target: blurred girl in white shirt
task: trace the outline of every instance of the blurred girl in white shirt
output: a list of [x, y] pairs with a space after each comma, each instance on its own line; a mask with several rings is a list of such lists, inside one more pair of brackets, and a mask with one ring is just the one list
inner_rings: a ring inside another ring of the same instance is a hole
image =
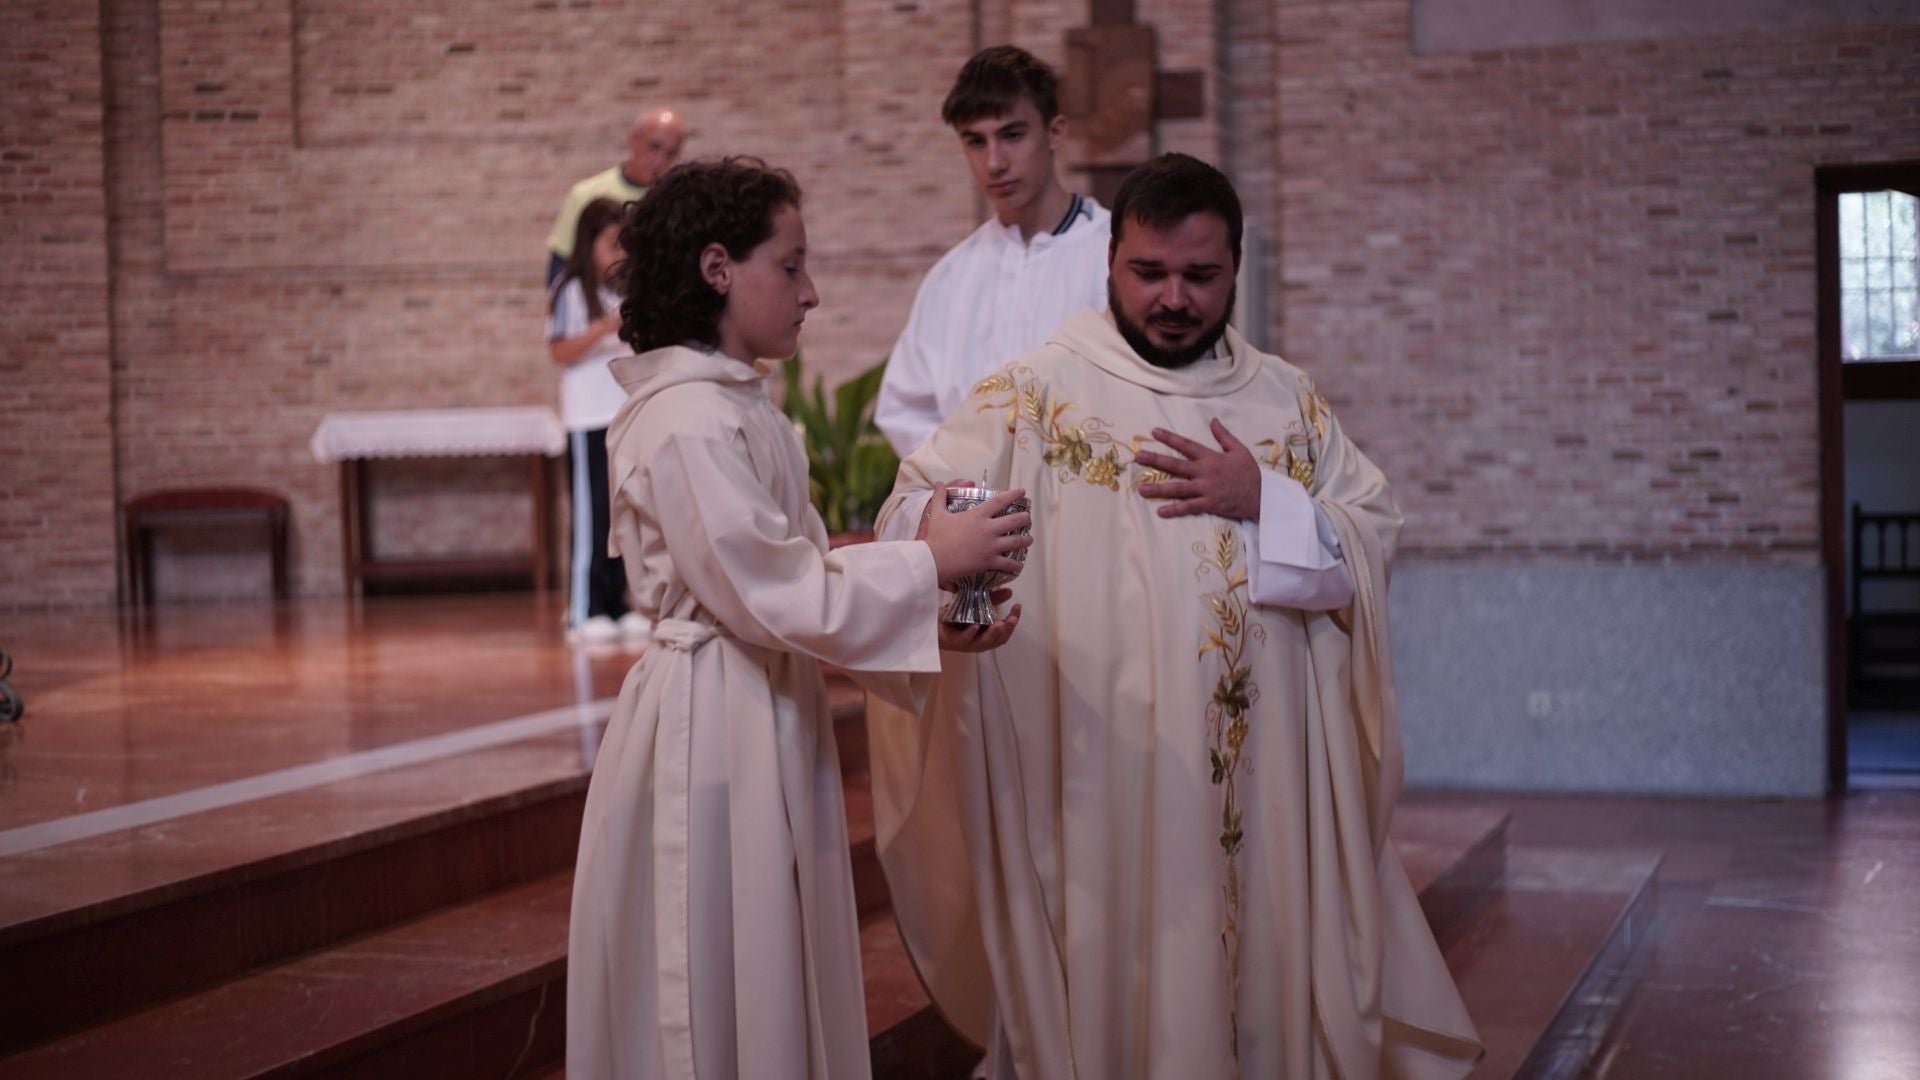
[[647, 635], [650, 624], [627, 605], [622, 561], [610, 554], [606, 430], [626, 396], [607, 366], [610, 359], [632, 352], [618, 338], [621, 297], [609, 286], [609, 274], [622, 255], [617, 241], [624, 209], [611, 199], [590, 202], [579, 215], [573, 250], [551, 297], [548, 337], [550, 358], [561, 367], [561, 418], [569, 434], [568, 457], [572, 512], [568, 624], [570, 640], [594, 643]]

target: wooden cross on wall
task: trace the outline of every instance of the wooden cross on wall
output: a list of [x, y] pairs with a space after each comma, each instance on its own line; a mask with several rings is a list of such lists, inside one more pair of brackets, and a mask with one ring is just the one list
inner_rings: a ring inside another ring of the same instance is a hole
[[1066, 158], [1070, 167], [1085, 170], [1093, 197], [1110, 207], [1122, 179], [1132, 168], [1147, 161], [1155, 152], [1154, 123], [1159, 120], [1196, 118], [1204, 115], [1204, 76], [1199, 70], [1162, 71], [1157, 68], [1155, 28], [1136, 23], [1134, 0], [1090, 0], [1090, 25], [1067, 30], [1067, 61], [1061, 109], [1070, 122]]

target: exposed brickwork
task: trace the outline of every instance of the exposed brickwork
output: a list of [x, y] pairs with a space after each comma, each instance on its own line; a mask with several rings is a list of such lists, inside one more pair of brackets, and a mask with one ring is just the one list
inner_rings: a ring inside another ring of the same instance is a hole
[[[327, 596], [340, 590], [336, 477], [307, 452], [313, 426], [331, 409], [551, 402], [555, 380], [541, 345], [543, 237], [565, 186], [617, 159], [626, 118], [645, 104], [681, 105], [693, 123], [691, 153], [758, 152], [800, 175], [824, 303], [803, 342], [818, 369], [844, 375], [883, 357], [925, 268], [984, 212], [937, 112], [953, 70], [976, 45], [1010, 38], [1055, 63], [1088, 9], [1079, 0], [679, 2], [634, 9], [588, 3], [383, 5], [364, 0], [110, 0], [96, 9], [29, 0], [0, 14], [6, 110], [0, 114], [0, 212], [9, 300], [0, 328], [6, 423], [0, 434], [0, 607], [109, 600], [113, 596], [115, 496], [178, 483], [244, 483], [283, 491], [294, 501], [295, 590]], [[1202, 71], [1207, 115], [1161, 125], [1160, 143], [1227, 163], [1267, 256], [1269, 340], [1319, 376], [1347, 424], [1398, 483], [1413, 553], [1487, 563], [1693, 559], [1812, 563], [1817, 540], [1812, 175], [1815, 164], [1920, 157], [1920, 89], [1910, 75], [1920, 40], [1911, 29], [1824, 31], [1425, 57], [1408, 49], [1408, 0], [1142, 0], [1137, 10], [1159, 30], [1161, 67]], [[517, 541], [524, 512], [511, 485], [484, 470], [444, 474], [459, 493], [375, 506], [386, 550], [436, 551], [505, 519]]]
[[1221, 116], [1223, 105], [1220, 81], [1223, 61], [1220, 5], [1181, 0], [1139, 0], [1136, 18], [1155, 27], [1158, 63], [1162, 71], [1196, 70], [1202, 74], [1206, 114], [1199, 118], [1162, 121], [1156, 130], [1157, 150], [1184, 152], [1215, 163], [1222, 160]]
[[[324, 596], [340, 589], [335, 471], [312, 462], [306, 443], [327, 410], [552, 402], [555, 376], [543, 347], [543, 239], [567, 184], [618, 159], [626, 120], [646, 104], [675, 103], [690, 114], [690, 154], [755, 153], [794, 170], [805, 188], [815, 267], [826, 304], [812, 319], [803, 347], [831, 378], [881, 360], [927, 264], [975, 222], [975, 201], [951, 135], [935, 119], [948, 79], [973, 46], [965, 11], [898, 3], [803, 4], [772, 11], [680, 4], [635, 25], [632, 11], [586, 6], [452, 8], [397, 15], [378, 5], [333, 2], [193, 4], [164, 0], [157, 5], [110, 4], [109, 52], [114, 68], [119, 347], [117, 351], [121, 485], [129, 493], [172, 483], [248, 483], [277, 489], [294, 499], [295, 590]], [[376, 545], [384, 552], [439, 552], [507, 520], [513, 545], [523, 543], [524, 497], [461, 472], [460, 493], [431, 503], [375, 486]], [[754, 35], [712, 34], [700, 28], [706, 18], [757, 28]], [[245, 568], [196, 592], [220, 596], [252, 572]], [[159, 585], [186, 583], [162, 570]]]
[[1813, 182], [1815, 165], [1920, 157], [1920, 32], [1908, 27], [1413, 58], [1407, 47], [1407, 0], [1278, 4], [1280, 341], [1288, 355], [1318, 373], [1346, 422], [1395, 479], [1410, 521], [1405, 542], [1418, 553], [1477, 559], [1815, 561], [1819, 529]]
[[45, 0], [19, 0], [0, 9], [0, 72], [5, 72], [0, 111], [0, 251], [4, 251], [4, 316], [0, 318], [0, 608], [30, 604], [101, 603], [115, 592], [114, 479], [111, 403], [108, 251], [103, 180], [101, 61], [98, 7]]
[[1214, 95], [1222, 133], [1219, 163], [1234, 180], [1243, 205], [1245, 232], [1241, 328], [1257, 344], [1270, 348], [1276, 345], [1273, 325], [1278, 304], [1274, 292], [1278, 161], [1279, 145], [1275, 95], [1275, 13], [1271, 0], [1233, 0], [1226, 7], [1224, 70], [1209, 91]]

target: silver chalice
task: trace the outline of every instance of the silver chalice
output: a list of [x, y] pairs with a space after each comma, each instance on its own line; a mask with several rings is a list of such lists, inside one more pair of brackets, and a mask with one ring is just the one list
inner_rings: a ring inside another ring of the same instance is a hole
[[[949, 624], [980, 626], [991, 625], [998, 620], [991, 598], [991, 591], [1013, 579], [1011, 575], [996, 571], [984, 571], [960, 578], [955, 582], [956, 591], [942, 618]], [[953, 487], [947, 489], [946, 504], [948, 512], [963, 512], [993, 498], [998, 492], [980, 487]], [[1028, 512], [1031, 506], [1027, 499], [1019, 499], [996, 516]], [[1017, 561], [1024, 562], [1028, 549], [1022, 548], [1010, 556]], [[1023, 535], [1031, 534], [1031, 525], [1018, 531]]]

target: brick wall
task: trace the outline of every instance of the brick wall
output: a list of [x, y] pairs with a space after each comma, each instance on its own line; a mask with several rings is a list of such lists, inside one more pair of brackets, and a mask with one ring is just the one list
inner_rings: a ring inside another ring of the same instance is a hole
[[43, 0], [19, 0], [0, 9], [0, 70], [6, 74], [0, 110], [0, 251], [4, 251], [4, 317], [0, 319], [0, 608], [30, 604], [99, 603], [112, 599], [115, 588], [114, 474], [111, 405], [108, 248], [105, 216], [99, 11], [96, 7]]
[[[951, 137], [934, 119], [949, 76], [973, 47], [970, 17], [947, 6], [885, 3], [602, 6], [451, 5], [427, 10], [346, 0], [200, 2], [108, 3], [118, 340], [115, 351], [121, 488], [129, 493], [177, 483], [244, 483], [285, 491], [294, 502], [294, 588], [307, 595], [339, 592], [339, 522], [334, 471], [313, 462], [306, 443], [328, 410], [553, 402], [556, 377], [544, 351], [544, 239], [561, 196], [572, 181], [620, 160], [627, 119], [648, 104], [681, 106], [692, 124], [689, 154], [757, 153], [796, 172], [803, 186], [824, 305], [810, 321], [803, 348], [831, 379], [882, 359], [924, 268], [975, 222], [975, 201]], [[419, 478], [399, 471], [382, 484], [376, 468], [376, 547], [391, 553], [439, 552], [499, 521], [524, 521], [525, 499], [495, 470], [446, 472], [460, 490], [421, 500]], [[155, 575], [162, 594], [246, 594], [258, 567], [197, 560], [192, 574], [167, 569], [198, 554], [184, 539]]]
[[1920, 157], [1920, 29], [1889, 27], [1412, 57], [1407, 44], [1408, 0], [1283, 1], [1276, 6], [1279, 139], [1278, 328], [1283, 351], [1318, 374], [1346, 422], [1399, 485], [1412, 552], [1484, 563], [1666, 561], [1814, 564], [1819, 540], [1813, 173], [1817, 165]]
[[[646, 104], [678, 104], [692, 121], [691, 153], [760, 152], [802, 180], [823, 300], [802, 341], [811, 363], [837, 377], [883, 357], [923, 270], [984, 212], [937, 110], [953, 71], [976, 45], [1008, 37], [1057, 63], [1065, 29], [1088, 21], [1076, 0], [616, 4], [381, 4], [366, 0], [109, 0], [96, 11], [36, 1], [7, 7], [0, 182], [10, 304], [0, 320], [8, 424], [0, 434], [0, 606], [109, 600], [114, 593], [113, 499], [167, 483], [247, 483], [284, 491], [294, 500], [295, 589], [324, 596], [340, 590], [335, 476], [306, 450], [313, 427], [329, 409], [551, 402], [555, 380], [541, 345], [543, 238], [566, 185], [617, 160], [626, 119]], [[1486, 564], [1639, 560], [1812, 563], [1817, 541], [1812, 186], [1815, 164], [1920, 156], [1913, 30], [1834, 30], [1413, 57], [1406, 1], [1144, 0], [1138, 10], [1159, 29], [1161, 66], [1205, 71], [1207, 116], [1162, 125], [1161, 143], [1228, 163], [1267, 257], [1269, 340], [1320, 377], [1350, 427], [1399, 483], [1414, 553]], [[510, 486], [482, 469], [432, 507], [376, 506], [389, 549], [424, 550], [524, 510]]]

